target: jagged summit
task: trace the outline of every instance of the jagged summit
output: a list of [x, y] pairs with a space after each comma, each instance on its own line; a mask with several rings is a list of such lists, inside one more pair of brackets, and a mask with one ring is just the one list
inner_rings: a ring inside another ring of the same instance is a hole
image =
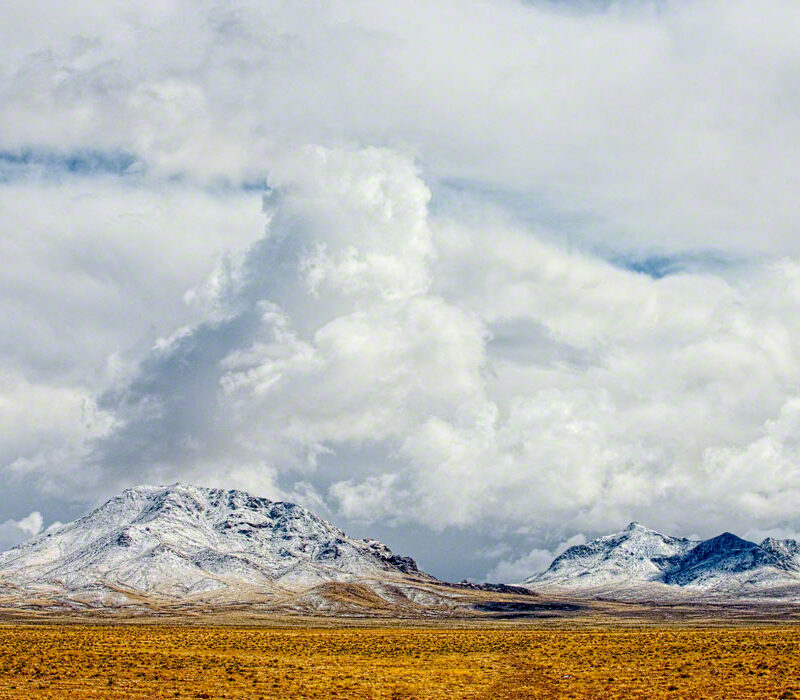
[[27, 590], [47, 590], [58, 589], [104, 599], [115, 594], [151, 594], [177, 596], [241, 591], [242, 587], [261, 589], [295, 589], [326, 582], [417, 577], [434, 580], [419, 571], [411, 558], [395, 556], [382, 542], [349, 538], [343, 531], [299, 505], [253, 496], [243, 491], [215, 489], [178, 483], [167, 486], [141, 486], [127, 489], [82, 518], [46, 532], [0, 555], [0, 583]]
[[800, 543], [793, 539], [783, 539], [785, 540], [769, 537], [760, 542], [760, 547], [775, 554], [785, 560], [794, 563], [800, 570]]
[[630, 598], [655, 598], [663, 596], [703, 593], [734, 597], [800, 597], [800, 545], [794, 540], [765, 539], [760, 545], [741, 538], [729, 532], [704, 541], [670, 537], [632, 521], [624, 530], [568, 549], [553, 561], [547, 570], [526, 580], [524, 585], [536, 590], [563, 589], [572, 593]]
[[633, 521], [623, 530], [585, 544], [571, 547], [553, 561], [548, 570], [527, 580], [525, 584], [572, 585], [597, 587], [634, 581], [655, 581], [661, 577], [665, 568], [672, 559], [689, 551], [696, 543], [689, 540], [666, 536]]
[[744, 573], [749, 576], [757, 575], [761, 577], [775, 573], [771, 570], [784, 571], [790, 570], [788, 563], [779, 556], [752, 542], [743, 539], [729, 532], [725, 532], [719, 536], [700, 542], [671, 570], [665, 573], [664, 582], [670, 584], [686, 585], [719, 584], [720, 580], [733, 574]]

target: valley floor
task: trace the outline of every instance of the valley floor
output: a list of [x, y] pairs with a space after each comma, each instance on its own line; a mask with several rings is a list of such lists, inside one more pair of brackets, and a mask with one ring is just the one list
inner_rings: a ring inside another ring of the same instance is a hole
[[47, 624], [0, 625], [0, 698], [330, 698], [421, 699], [494, 698], [800, 698], [800, 627], [792, 624], [708, 627], [678, 626], [531, 627], [519, 625], [492, 628], [412, 627], [288, 628], [152, 625]]

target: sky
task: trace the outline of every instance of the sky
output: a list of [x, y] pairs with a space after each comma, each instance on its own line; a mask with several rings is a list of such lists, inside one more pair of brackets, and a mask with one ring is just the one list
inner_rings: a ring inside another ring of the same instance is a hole
[[633, 520], [676, 536], [710, 537], [728, 529], [749, 538], [800, 534], [800, 205], [796, 146], [800, 143], [800, 5], [791, 0], [561, 2], [505, 0], [329, 0], [303, 4], [264, 0], [60, 3], [49, 0], [7, 0], [0, 13], [0, 550], [83, 513], [128, 486], [179, 481], [251, 492], [304, 505], [358, 537], [375, 536], [441, 578], [515, 582], [542, 569], [563, 548], [624, 527]]

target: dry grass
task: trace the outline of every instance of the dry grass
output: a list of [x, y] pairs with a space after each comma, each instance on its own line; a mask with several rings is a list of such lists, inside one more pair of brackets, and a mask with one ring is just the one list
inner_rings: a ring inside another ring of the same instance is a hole
[[800, 698], [800, 628], [795, 627], [586, 629], [279, 629], [118, 625], [14, 626], [0, 626], [0, 698], [393, 698], [541, 698], [545, 697], [648, 698]]

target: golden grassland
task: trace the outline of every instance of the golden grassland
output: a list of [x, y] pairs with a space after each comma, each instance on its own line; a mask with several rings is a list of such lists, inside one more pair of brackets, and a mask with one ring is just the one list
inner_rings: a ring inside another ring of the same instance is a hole
[[704, 628], [650, 626], [623, 628], [525, 628], [511, 626], [497, 629], [400, 628], [307, 628], [301, 629], [144, 625], [42, 625], [0, 625], [0, 698], [353, 698], [418, 699], [495, 698], [800, 698], [800, 627], [794, 625]]

